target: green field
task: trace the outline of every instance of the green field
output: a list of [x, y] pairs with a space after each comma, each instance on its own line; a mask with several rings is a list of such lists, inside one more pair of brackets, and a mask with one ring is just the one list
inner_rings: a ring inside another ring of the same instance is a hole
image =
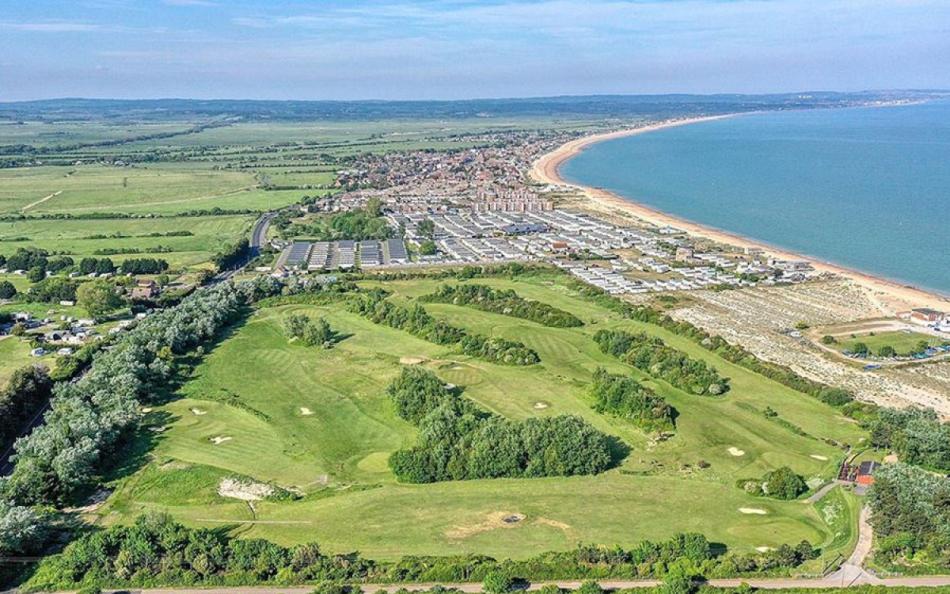
[[914, 332], [890, 331], [871, 334], [856, 335], [855, 338], [839, 338], [839, 351], [851, 351], [856, 343], [861, 342], [868, 346], [871, 353], [877, 353], [880, 348], [888, 345], [894, 348], [899, 355], [905, 355], [915, 350], [918, 344], [923, 341], [932, 346], [942, 345], [945, 341], [931, 335]]
[[[787, 464], [815, 484], [832, 477], [844, 452], [823, 439], [856, 444], [865, 438], [857, 426], [830, 407], [724, 361], [691, 342], [660, 329], [625, 320], [575, 294], [559, 275], [512, 279], [478, 280], [569, 311], [587, 322], [582, 328], [560, 329], [452, 305], [426, 304], [428, 312], [471, 330], [522, 341], [539, 352], [543, 364], [530, 367], [502, 367], [471, 358], [343, 311], [339, 306], [288, 305], [260, 310], [208, 355], [174, 401], [149, 412], [148, 422], [162, 431], [143, 431], [143, 438], [155, 442], [145, 466], [113, 482], [116, 492], [98, 513], [102, 522], [128, 521], [143, 510], [164, 509], [191, 525], [228, 528], [244, 536], [264, 537], [284, 544], [314, 540], [330, 551], [358, 550], [369, 557], [390, 558], [414, 554], [478, 553], [523, 558], [546, 550], [571, 548], [581, 541], [630, 546], [641, 540], [665, 538], [678, 531], [697, 531], [741, 551], [809, 539], [832, 557], [848, 546], [840, 524], [826, 519], [813, 505], [753, 497], [736, 488], [735, 482]], [[484, 480], [418, 485], [397, 484], [386, 464], [389, 453], [413, 443], [415, 429], [396, 417], [384, 389], [403, 364], [424, 364], [485, 408], [517, 420], [534, 415], [576, 414], [628, 444], [632, 449], [620, 466], [596, 477]], [[709, 361], [731, 379], [732, 390], [722, 398], [694, 397], [643, 375], [599, 351], [590, 337], [600, 328], [647, 330], [695, 357]], [[625, 421], [601, 416], [590, 409], [585, 388], [597, 366], [634, 375], [664, 396], [678, 411], [676, 436], [658, 443]], [[309, 348], [286, 340], [280, 322], [293, 312], [322, 315], [346, 338], [331, 350]], [[216, 494], [220, 479], [238, 474], [301, 492], [298, 501], [258, 501], [252, 505]], [[408, 300], [435, 290], [437, 281], [386, 282], [395, 300]], [[802, 437], [761, 413], [767, 405], [808, 434]], [[506, 525], [500, 518], [511, 513], [525, 514], [522, 522]]]
[[[167, 260], [173, 269], [185, 266], [192, 266], [208, 260], [212, 255], [242, 235], [248, 232], [255, 218], [253, 214], [209, 217], [175, 217], [150, 219], [62, 220], [32, 219], [0, 222], [0, 254], [9, 255], [18, 249], [31, 246], [69, 255], [77, 260], [86, 256], [103, 257], [95, 253], [102, 249], [126, 250], [130, 253], [108, 256], [118, 263], [128, 257], [153, 256]], [[189, 231], [191, 236], [170, 236], [148, 237], [154, 233], [163, 233]], [[159, 247], [170, 248], [173, 252], [146, 253]], [[139, 249], [142, 253], [131, 253]]]
[[6, 337], [0, 337], [0, 389], [5, 388], [11, 376], [16, 370], [25, 366], [30, 363], [38, 360], [30, 356], [30, 349], [29, 344], [15, 337], [8, 336]]

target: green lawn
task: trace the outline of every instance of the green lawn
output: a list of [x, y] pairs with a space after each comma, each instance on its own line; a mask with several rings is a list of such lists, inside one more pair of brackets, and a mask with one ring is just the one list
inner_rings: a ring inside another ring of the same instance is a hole
[[[142, 250], [140, 254], [131, 253], [108, 256], [118, 263], [129, 257], [155, 257], [167, 260], [173, 268], [196, 265], [209, 260], [212, 255], [248, 232], [255, 218], [254, 214], [237, 216], [181, 217], [146, 219], [32, 220], [0, 221], [0, 254], [9, 255], [18, 249], [33, 246], [53, 252], [67, 254], [78, 260], [85, 256], [100, 257], [95, 251], [103, 249]], [[164, 234], [179, 231], [189, 231], [191, 236], [170, 236], [148, 237], [152, 233]], [[160, 246], [170, 248], [173, 252], [143, 253]], [[123, 237], [111, 237], [116, 234]]]
[[[545, 550], [570, 548], [580, 542], [631, 545], [645, 538], [662, 539], [678, 531], [693, 530], [740, 550], [808, 539], [819, 546], [846, 547], [838, 525], [827, 521], [812, 505], [751, 497], [735, 487], [735, 482], [786, 464], [809, 479], [831, 478], [844, 451], [824, 443], [825, 438], [856, 444], [865, 437], [858, 427], [828, 406], [730, 364], [690, 342], [658, 329], [624, 320], [578, 297], [554, 275], [535, 279], [483, 281], [570, 311], [588, 322], [583, 328], [558, 329], [456, 306], [427, 304], [428, 311], [469, 329], [524, 341], [540, 353], [543, 364], [525, 368], [499, 366], [466, 357], [393, 329], [375, 325], [336, 306], [285, 305], [261, 310], [207, 356], [180, 392], [181, 398], [150, 412], [149, 422], [164, 430], [142, 432], [155, 442], [149, 464], [131, 476], [115, 481], [116, 492], [99, 514], [105, 522], [128, 521], [142, 510], [163, 509], [192, 525], [231, 528], [235, 533], [289, 543], [316, 540], [330, 551], [359, 550], [370, 557], [391, 558], [409, 554], [479, 553], [523, 558]], [[396, 484], [386, 462], [390, 452], [413, 443], [415, 429], [396, 417], [383, 388], [400, 370], [401, 363], [421, 362], [486, 408], [515, 419], [535, 415], [578, 414], [633, 448], [620, 467], [593, 477], [468, 481], [427, 485]], [[644, 376], [598, 351], [590, 336], [605, 326], [644, 329], [711, 363], [732, 379], [732, 390], [722, 398], [692, 396]], [[626, 422], [604, 417], [589, 409], [585, 387], [597, 365], [634, 374], [668, 399], [679, 412], [676, 437], [658, 444]], [[280, 322], [293, 312], [322, 316], [347, 337], [332, 350], [309, 348], [286, 340]], [[294, 502], [257, 502], [253, 505], [216, 495], [217, 482], [229, 475], [243, 475], [299, 491], [304, 497]], [[437, 281], [386, 282], [397, 301], [434, 291]], [[809, 434], [803, 438], [760, 413], [767, 405]], [[523, 513], [526, 519], [512, 526], [499, 521], [502, 514]]]
[[30, 348], [29, 343], [22, 341], [16, 337], [8, 336], [6, 337], [0, 337], [0, 389], [4, 389], [7, 385], [7, 383], [14, 372], [32, 362], [36, 362], [42, 360], [30, 356]]
[[872, 334], [858, 334], [855, 338], [845, 337], [839, 338], [839, 351], [851, 351], [856, 343], [861, 342], [868, 346], [872, 354], [876, 354], [880, 348], [888, 345], [894, 348], [899, 355], [906, 355], [915, 350], [918, 344], [923, 341], [932, 346], [940, 345], [946, 341], [931, 335], [915, 332], [891, 331]]

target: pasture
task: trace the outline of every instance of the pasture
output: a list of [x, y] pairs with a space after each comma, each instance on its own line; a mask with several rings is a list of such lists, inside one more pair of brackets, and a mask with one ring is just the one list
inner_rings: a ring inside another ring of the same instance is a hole
[[[173, 269], [197, 265], [210, 259], [212, 255], [241, 235], [248, 232], [255, 219], [254, 215], [230, 215], [226, 216], [117, 219], [68, 219], [64, 220], [30, 219], [0, 221], [0, 254], [10, 255], [19, 248], [34, 247], [69, 255], [78, 261], [82, 257], [101, 257], [102, 250], [115, 250], [121, 253], [108, 256], [118, 263], [128, 257], [153, 256], [167, 260]], [[177, 232], [188, 232], [192, 235], [166, 235]]]
[[[845, 450], [827, 442], [858, 444], [866, 438], [862, 431], [832, 408], [729, 363], [689, 341], [652, 326], [625, 320], [579, 296], [559, 275], [544, 276], [477, 280], [569, 311], [586, 321], [582, 328], [551, 328], [522, 320], [453, 305], [425, 304], [431, 314], [473, 331], [519, 340], [538, 351], [543, 363], [529, 367], [503, 367], [469, 357], [346, 312], [338, 305], [288, 305], [260, 309], [209, 353], [171, 401], [148, 412], [139, 445], [150, 443], [150, 453], [136, 472], [127, 468], [112, 479], [116, 492], [98, 513], [101, 522], [129, 521], [141, 511], [161, 509], [192, 525], [225, 528], [248, 537], [263, 537], [286, 544], [314, 540], [330, 551], [358, 550], [375, 559], [417, 554], [475, 553], [523, 558], [551, 549], [568, 549], [580, 542], [630, 546], [643, 539], [663, 539], [678, 531], [696, 531], [743, 552], [806, 539], [825, 548], [825, 560], [851, 546], [838, 521], [802, 501], [785, 502], [748, 495], [734, 485], [738, 481], [787, 464], [815, 485], [832, 478]], [[485, 408], [516, 420], [535, 415], [576, 414], [629, 445], [630, 450], [619, 466], [601, 475], [565, 478], [484, 480], [420, 485], [397, 484], [386, 463], [389, 453], [413, 443], [416, 429], [396, 417], [384, 388], [406, 363], [424, 365]], [[599, 352], [591, 337], [600, 328], [644, 330], [713, 365], [731, 379], [732, 391], [720, 398], [689, 395]], [[635, 376], [667, 399], [679, 413], [675, 435], [667, 441], [645, 434], [626, 421], [597, 414], [588, 405], [587, 386], [597, 366]], [[294, 312], [323, 317], [345, 338], [330, 351], [287, 341], [281, 322]], [[300, 494], [296, 500], [249, 502], [217, 494], [220, 479], [235, 476], [276, 485]], [[396, 301], [408, 302], [437, 288], [438, 280], [385, 282]], [[762, 413], [767, 406], [802, 432], [796, 432]], [[505, 523], [503, 516], [522, 513], [522, 521]]]

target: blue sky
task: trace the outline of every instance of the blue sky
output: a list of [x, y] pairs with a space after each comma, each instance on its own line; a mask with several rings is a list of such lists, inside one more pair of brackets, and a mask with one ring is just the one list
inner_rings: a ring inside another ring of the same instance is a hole
[[533, 96], [571, 94], [686, 92], [761, 92], [903, 88], [950, 88], [950, 0], [456, 0], [434, 1], [384, 0], [357, 1], [245, 0], [0, 0], [0, 101], [70, 96], [129, 98], [171, 97], [301, 99], [410, 99]]

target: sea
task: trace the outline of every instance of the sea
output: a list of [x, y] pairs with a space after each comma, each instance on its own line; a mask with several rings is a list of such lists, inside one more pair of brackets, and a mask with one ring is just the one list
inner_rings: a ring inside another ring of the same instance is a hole
[[950, 295], [950, 100], [911, 105], [754, 113], [659, 130], [597, 143], [560, 166], [560, 175], [570, 182], [610, 190], [620, 196], [667, 213], [870, 274]]

